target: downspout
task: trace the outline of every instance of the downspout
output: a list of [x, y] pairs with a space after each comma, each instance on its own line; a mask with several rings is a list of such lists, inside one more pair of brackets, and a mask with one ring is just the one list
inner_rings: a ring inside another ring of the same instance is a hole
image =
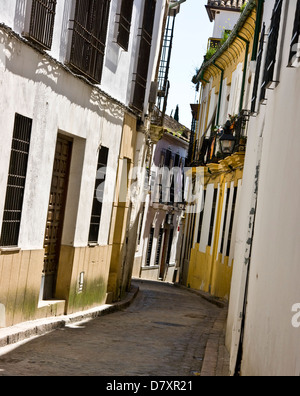
[[238, 38], [246, 43], [245, 59], [244, 63], [244, 67], [242, 85], [240, 101], [239, 111], [240, 113], [243, 109], [244, 98], [245, 90], [245, 86], [247, 70], [248, 57], [249, 53], [250, 42], [243, 37], [238, 34], [237, 37]]
[[221, 77], [219, 93], [218, 107], [217, 112], [216, 121], [216, 125], [220, 124], [219, 123], [220, 112], [222, 96], [223, 86], [224, 73], [224, 69], [220, 68], [214, 61], [213, 65], [221, 71]]

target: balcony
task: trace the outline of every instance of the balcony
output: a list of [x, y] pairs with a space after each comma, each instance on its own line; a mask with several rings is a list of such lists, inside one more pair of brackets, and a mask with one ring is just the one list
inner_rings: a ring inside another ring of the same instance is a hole
[[231, 116], [225, 124], [224, 126], [215, 126], [213, 129], [210, 137], [205, 137], [200, 140], [196, 141], [195, 146], [194, 157], [192, 163], [193, 166], [205, 166], [211, 163], [217, 163], [229, 156], [237, 153], [244, 154], [246, 150], [247, 140], [248, 124], [250, 117], [250, 111], [246, 110], [242, 110], [240, 114], [236, 116]]

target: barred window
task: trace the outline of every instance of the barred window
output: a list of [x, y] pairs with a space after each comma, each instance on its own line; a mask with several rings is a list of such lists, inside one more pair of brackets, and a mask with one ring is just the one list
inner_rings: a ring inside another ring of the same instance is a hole
[[133, 5], [133, 0], [122, 0], [122, 2], [120, 14], [119, 26], [118, 30], [117, 43], [126, 51], [128, 50], [130, 33]]
[[19, 235], [22, 211], [26, 178], [29, 152], [32, 126], [32, 120], [26, 117], [16, 114], [14, 128], [11, 151], [8, 180], [6, 194], [2, 228], [0, 240], [0, 246], [5, 247], [9, 247], [18, 246]]
[[99, 154], [97, 166], [97, 172], [95, 186], [93, 203], [89, 235], [89, 243], [98, 243], [98, 239], [99, 235], [101, 219], [102, 215], [102, 210], [104, 193], [106, 178], [106, 169], [108, 161], [109, 149], [105, 147], [101, 147]]
[[29, 33], [26, 35], [28, 39], [34, 41], [45, 49], [50, 50], [52, 45], [53, 33], [55, 17], [56, 6], [57, 0], [32, 0], [32, 5], [30, 22]]
[[73, 32], [69, 65], [75, 72], [83, 75], [93, 82], [97, 84], [101, 82], [105, 51], [109, 15], [110, 5], [110, 0], [77, 0], [76, 2], [75, 17], [73, 21]]
[[297, 0], [296, 11], [294, 25], [292, 38], [290, 47], [289, 62], [289, 66], [292, 67], [298, 67], [299, 65], [299, 51], [300, 45], [299, 41], [300, 31], [300, 0]]
[[266, 99], [266, 89], [269, 88], [271, 83], [274, 82], [274, 74], [277, 52], [278, 41], [281, 18], [283, 0], [276, 0], [272, 16], [272, 20], [271, 25], [269, 36], [266, 60], [261, 91], [260, 100], [262, 101]]
[[263, 28], [261, 33], [261, 37], [259, 51], [257, 58], [256, 69], [256, 71], [254, 83], [253, 92], [251, 104], [251, 114], [255, 113], [258, 94], [259, 81], [262, 63], [263, 53], [264, 48], [265, 30], [265, 25], [264, 23]]
[[150, 266], [151, 263], [152, 249], [153, 244], [154, 236], [155, 229], [152, 227], [150, 231], [148, 242], [147, 253], [146, 262], [146, 266]]
[[132, 105], [132, 107], [139, 111], [143, 111], [144, 105], [147, 82], [150, 54], [151, 52], [152, 38], [156, 6], [156, 0], [146, 0], [145, 4], [142, 29], [141, 30], [141, 38], [139, 51], [138, 64], [135, 79], [135, 84]]

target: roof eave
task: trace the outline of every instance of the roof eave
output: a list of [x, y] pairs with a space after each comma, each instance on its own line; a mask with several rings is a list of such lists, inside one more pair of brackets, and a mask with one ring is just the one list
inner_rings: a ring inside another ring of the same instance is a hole
[[200, 82], [202, 78], [202, 76], [206, 68], [213, 64], [217, 59], [219, 57], [226, 51], [237, 36], [239, 32], [243, 26], [246, 20], [256, 5], [256, 0], [249, 0], [239, 20], [235, 26], [227, 40], [223, 45], [223, 46], [218, 49], [211, 59], [206, 62], [203, 63], [196, 77], [196, 83]]

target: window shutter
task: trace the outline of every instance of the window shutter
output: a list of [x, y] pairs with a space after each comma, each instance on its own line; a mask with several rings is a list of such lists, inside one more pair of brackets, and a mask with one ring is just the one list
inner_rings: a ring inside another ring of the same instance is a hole
[[132, 107], [137, 110], [141, 112], [143, 111], [146, 91], [150, 57], [155, 14], [156, 6], [156, 0], [146, 0], [145, 4], [143, 22], [141, 33], [141, 38], [139, 52], [139, 56], [137, 70], [135, 78], [134, 94], [133, 96]]
[[266, 90], [270, 85], [273, 82], [276, 59], [280, 25], [281, 19], [282, 8], [283, 0], [276, 0], [275, 6], [273, 12], [270, 32], [269, 35], [268, 45], [266, 59], [263, 81], [261, 88], [261, 93], [260, 100], [262, 101], [267, 98], [265, 97], [266, 93]]
[[256, 71], [254, 83], [252, 99], [251, 104], [251, 113], [255, 113], [256, 105], [257, 98], [258, 94], [259, 81], [261, 69], [263, 54], [264, 45], [265, 31], [265, 25], [264, 23], [263, 28], [261, 34], [260, 44], [259, 51], [257, 58]]
[[129, 41], [132, 15], [133, 5], [133, 0], [122, 0], [119, 25], [117, 40], [117, 42], [126, 52], [128, 49]]

